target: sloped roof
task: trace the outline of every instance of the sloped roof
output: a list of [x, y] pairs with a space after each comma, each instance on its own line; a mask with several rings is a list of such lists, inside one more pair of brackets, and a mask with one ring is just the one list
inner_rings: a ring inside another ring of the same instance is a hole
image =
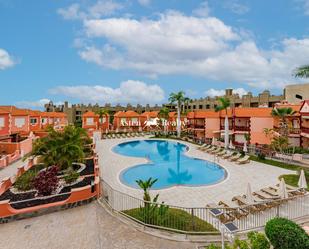
[[137, 113], [133, 111], [128, 111], [124, 112], [120, 112], [116, 113], [117, 115], [117, 117], [123, 117], [127, 118], [128, 117], [137, 117], [141, 116]]
[[153, 111], [149, 112], [150, 111], [146, 112], [145, 112], [140, 115], [141, 117], [154, 118], [158, 117], [159, 112], [157, 111]]
[[85, 117], [99, 117], [99, 115], [91, 111], [88, 111], [81, 116]]

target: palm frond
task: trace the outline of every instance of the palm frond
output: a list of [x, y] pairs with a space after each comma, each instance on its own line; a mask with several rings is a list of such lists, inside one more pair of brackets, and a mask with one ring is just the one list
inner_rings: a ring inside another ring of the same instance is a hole
[[305, 66], [298, 67], [293, 74], [295, 76], [293, 77], [300, 78], [309, 78], [309, 65], [303, 65]]

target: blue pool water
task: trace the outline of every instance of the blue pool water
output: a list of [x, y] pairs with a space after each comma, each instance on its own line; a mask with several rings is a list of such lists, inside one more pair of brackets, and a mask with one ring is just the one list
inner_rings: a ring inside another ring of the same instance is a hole
[[155, 189], [159, 189], [166, 188], [177, 185], [195, 186], [208, 185], [216, 183], [225, 179], [226, 172], [223, 168], [216, 164], [208, 161], [192, 158], [185, 155], [187, 147], [181, 143], [161, 140], [142, 140], [140, 141], [136, 141], [126, 142], [118, 145], [113, 148], [114, 152], [127, 156], [148, 158], [149, 162], [150, 163], [133, 166], [121, 172], [120, 177], [121, 182], [131, 187], [138, 188], [136, 181], [139, 179], [146, 180], [151, 177], [158, 180], [153, 187]]

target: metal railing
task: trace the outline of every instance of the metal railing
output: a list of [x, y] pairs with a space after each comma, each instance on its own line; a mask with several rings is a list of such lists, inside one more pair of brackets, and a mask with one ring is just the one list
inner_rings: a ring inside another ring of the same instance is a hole
[[[107, 183], [101, 179], [102, 194], [100, 199], [110, 206], [113, 211], [125, 216], [145, 226], [187, 234], [217, 234], [220, 229], [222, 223], [232, 222], [239, 228], [238, 232], [257, 229], [265, 226], [267, 221], [275, 217], [282, 217], [294, 220], [309, 216], [309, 193], [299, 195], [291, 198], [261, 202], [251, 205], [245, 205], [234, 208], [218, 206], [218, 205], [207, 207], [205, 202], [205, 207], [183, 207], [161, 203], [157, 203], [147, 202], [143, 200], [121, 192], [114, 189]], [[169, 209], [166, 211], [166, 206]]]

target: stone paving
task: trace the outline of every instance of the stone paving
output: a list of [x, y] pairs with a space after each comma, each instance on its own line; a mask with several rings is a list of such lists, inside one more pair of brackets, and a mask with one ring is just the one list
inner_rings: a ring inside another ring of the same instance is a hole
[[101, 249], [192, 249], [197, 248], [195, 244], [187, 242], [178, 242], [162, 239], [140, 232], [124, 223], [112, 216], [96, 202], [87, 205], [64, 211], [49, 214], [42, 216], [22, 220], [0, 225], [0, 248], [7, 249]]
[[28, 163], [21, 160], [23, 159], [21, 159], [17, 161], [4, 168], [0, 169], [0, 182], [3, 179], [7, 177], [10, 177], [16, 174], [17, 172], [18, 167], [22, 166], [23, 165], [27, 164]]
[[[236, 164], [220, 158], [219, 164], [227, 170], [228, 176], [225, 180], [217, 184], [206, 186], [196, 187], [176, 186], [161, 190], [154, 190], [154, 192], [160, 194], [160, 201], [165, 201], [167, 204], [186, 207], [204, 207], [208, 203], [217, 202], [221, 200], [230, 200], [233, 196], [246, 193], [247, 185], [249, 181], [253, 191], [279, 183], [278, 177], [283, 174], [292, 174], [296, 172], [252, 161], [249, 164], [241, 165]], [[118, 144], [125, 141], [141, 139], [146, 138], [131, 138], [129, 139], [112, 139], [102, 140], [98, 142], [96, 149], [99, 154], [99, 162], [101, 175], [106, 182], [113, 188], [117, 190], [139, 198], [142, 198], [142, 191], [137, 189], [131, 188], [121, 183], [119, 179], [119, 175], [121, 171], [127, 168], [138, 164], [147, 163], [146, 158], [127, 157], [113, 152], [112, 148]], [[186, 142], [182, 142], [190, 147], [186, 155], [210, 161], [214, 161], [214, 156], [204, 152], [197, 150], [197, 146]]]

